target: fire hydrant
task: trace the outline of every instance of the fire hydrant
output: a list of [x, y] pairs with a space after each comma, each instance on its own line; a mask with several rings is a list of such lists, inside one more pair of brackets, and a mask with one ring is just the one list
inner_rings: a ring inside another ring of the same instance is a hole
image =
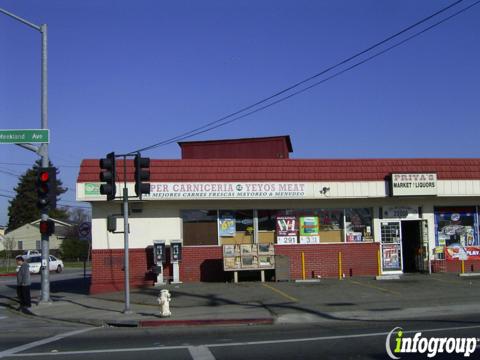
[[158, 302], [161, 307], [160, 316], [165, 317], [171, 316], [171, 312], [170, 309], [169, 304], [171, 300], [171, 296], [168, 290], [163, 288], [160, 292], [158, 299], [157, 297]]

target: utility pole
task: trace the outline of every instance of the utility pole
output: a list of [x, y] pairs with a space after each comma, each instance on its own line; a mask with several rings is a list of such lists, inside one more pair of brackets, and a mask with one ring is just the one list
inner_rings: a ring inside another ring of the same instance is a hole
[[[0, 7], [0, 12], [40, 32], [41, 34], [41, 129], [48, 129], [48, 78], [47, 55], [47, 25], [43, 24], [39, 26], [32, 23], [24, 19], [1, 8]], [[41, 285], [41, 303], [48, 303], [50, 299], [49, 266], [49, 234], [42, 234], [41, 239], [42, 262]], [[43, 168], [47, 168], [49, 166], [48, 143], [44, 143], [37, 147], [30, 144], [18, 144], [22, 147], [35, 152], [41, 157], [41, 164]], [[41, 220], [46, 222], [49, 218], [47, 208], [41, 210]]]

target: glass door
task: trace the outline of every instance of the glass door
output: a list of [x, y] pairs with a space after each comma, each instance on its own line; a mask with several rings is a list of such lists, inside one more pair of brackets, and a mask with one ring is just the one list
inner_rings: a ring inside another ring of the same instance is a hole
[[391, 221], [387, 222], [381, 222], [381, 245], [382, 267], [382, 272], [395, 271], [402, 271], [402, 254], [401, 247], [402, 249], [401, 229], [401, 225], [400, 221]]

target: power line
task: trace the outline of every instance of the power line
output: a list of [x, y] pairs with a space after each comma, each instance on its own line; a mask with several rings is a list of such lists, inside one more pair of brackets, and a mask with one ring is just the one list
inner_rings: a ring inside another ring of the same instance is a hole
[[[4, 162], [0, 162], [0, 165], [20, 166], [32, 166], [33, 164], [28, 163]], [[56, 167], [71, 168], [78, 168], [81, 166], [79, 165], [72, 165], [62, 164], [58, 164], [54, 166]]]
[[[464, 0], [459, 0], [447, 6], [411, 25], [375, 44], [345, 59], [338, 63], [327, 68], [316, 74], [298, 82], [274, 94], [243, 108], [197, 128], [160, 142], [131, 152], [137, 152], [146, 151], [160, 146], [167, 145], [173, 142], [181, 140], [215, 129], [220, 126], [212, 126], [219, 123], [224, 125], [233, 122], [231, 121], [223, 121], [255, 107], [281, 95], [334, 69], [349, 62], [354, 59], [378, 47], [429, 20], [455, 6], [462, 2]], [[275, 102], [271, 105], [262, 107], [261, 110], [265, 109], [279, 102]], [[242, 115], [235, 118], [237, 120], [249, 115]], [[252, 114], [258, 111], [254, 110], [247, 114]], [[464, 9], [465, 10], [476, 4], [476, 3]], [[290, 96], [285, 98], [290, 98]]]
[[196, 132], [196, 133], [182, 137], [172, 141], [167, 142], [162, 145], [167, 145], [171, 143], [210, 131], [256, 113], [264, 110], [270, 107], [287, 100], [292, 97], [300, 94], [326, 82], [371, 60], [387, 52], [420, 35], [467, 10], [480, 2], [480, 0], [469, 6], [430, 26], [425, 29], [371, 56], [353, 65], [307, 87], [297, 91], [287, 96], [281, 98], [273, 102], [251, 111], [235, 118], [228, 120], [204, 130]]
[[0, 170], [0, 173], [8, 175], [19, 178], [20, 177], [22, 176], [19, 174], [18, 174], [8, 171], [4, 170]]

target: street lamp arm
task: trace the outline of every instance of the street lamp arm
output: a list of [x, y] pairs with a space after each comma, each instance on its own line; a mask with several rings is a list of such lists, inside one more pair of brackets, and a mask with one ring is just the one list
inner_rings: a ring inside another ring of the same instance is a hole
[[41, 26], [36, 25], [20, 17], [1, 8], [0, 7], [0, 12], [32, 28], [41, 32], [42, 32], [42, 30]]

